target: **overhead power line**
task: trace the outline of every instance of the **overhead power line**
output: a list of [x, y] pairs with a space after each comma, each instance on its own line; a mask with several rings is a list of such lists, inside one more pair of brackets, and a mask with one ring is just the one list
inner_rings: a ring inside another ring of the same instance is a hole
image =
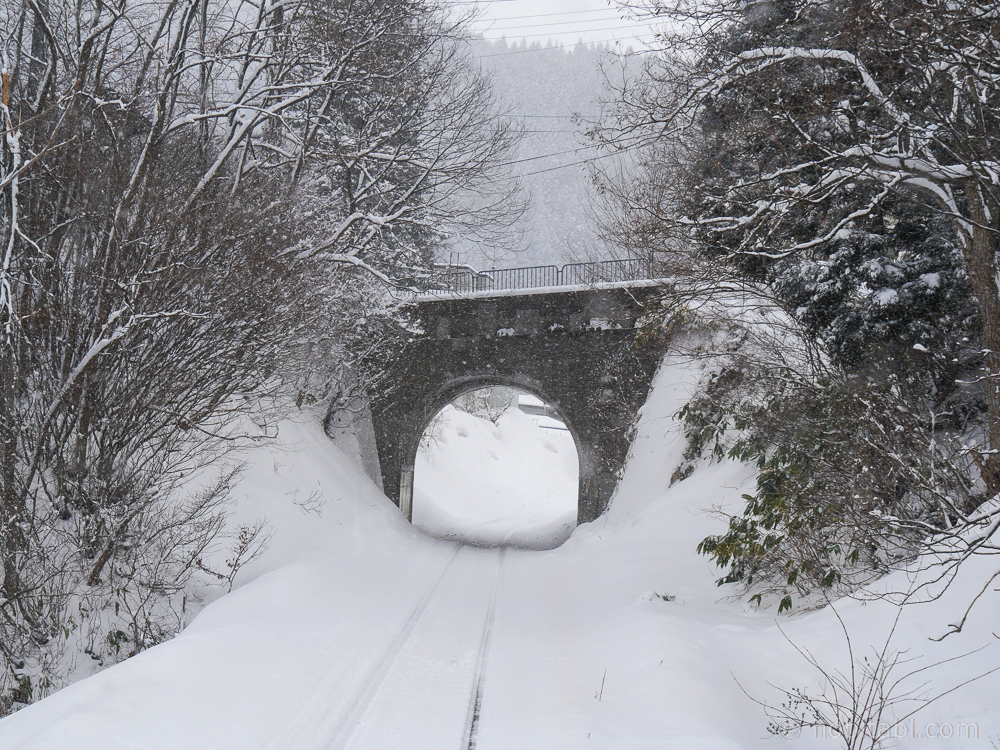
[[[496, 53], [478, 56], [482, 59], [518, 54], [557, 51], [569, 52], [572, 48], [559, 46], [552, 46], [544, 47], [540, 46], [531, 48], [500, 53]], [[584, 44], [591, 46], [609, 43], [618, 43], [624, 40], [616, 39], [603, 39], [605, 40], [585, 41]]]
[[596, 18], [589, 18], [566, 21], [549, 21], [515, 25], [495, 25], [494, 21], [505, 21], [509, 19], [501, 19], [483, 20], [490, 24], [488, 29], [484, 30], [492, 31], [531, 28], [559, 26], [574, 25], [611, 21], [616, 19], [625, 20], [616, 14], [611, 16]]
[[603, 147], [603, 144], [593, 144], [595, 145], [583, 146], [574, 149], [551, 153], [517, 159], [502, 163], [497, 166], [510, 166], [533, 161], [567, 155], [576, 154], [581, 151], [585, 151]]
[[550, 115], [522, 114], [512, 113], [508, 116], [515, 118], [544, 119], [563, 119], [578, 116], [584, 119], [595, 119], [599, 117], [599, 115], [578, 115], [572, 114]]
[[[555, 11], [547, 13], [512, 15], [491, 19], [483, 19], [503, 23], [528, 19], [559, 17], [588, 14], [613, 12], [613, 16], [625, 20], [620, 13], [615, 13], [613, 8], [592, 9], [565, 11]], [[451, 5], [461, 6], [484, 5], [488, 3], [472, 1], [468, 2], [452, 2]], [[631, 17], [635, 20], [642, 18], [655, 19], [655, 13], [646, 13]], [[515, 0], [493, 0], [493, 2], [506, 2]], [[550, 22], [553, 24], [561, 22]]]
[[[579, 147], [574, 149], [544, 154], [512, 160], [495, 165], [497, 166], [510, 166], [533, 161], [578, 153], [582, 151], [605, 148], [605, 144], [598, 143]], [[583, 163], [595, 159], [622, 153], [649, 144], [644, 138], [639, 138], [629, 143], [620, 146], [617, 151], [592, 157], [576, 162], [542, 169], [536, 172], [523, 173], [519, 176], [527, 176]]]
[[630, 29], [626, 27], [604, 27], [599, 28], [546, 32], [542, 32], [529, 34], [515, 34], [511, 37], [522, 38], [527, 38], [550, 37], [575, 34], [580, 35], [595, 32], [614, 32], [618, 31], [626, 33], [629, 37], [637, 37], [637, 30]]
[[630, 150], [643, 144], [636, 144], [636, 146], [629, 146], [615, 152], [602, 154], [566, 164], [554, 166], [520, 174], [519, 177], [528, 177], [580, 165], [592, 163], [598, 160], [620, 155], [624, 151]]
[[[498, 20], [517, 20], [529, 18], [536, 18], [557, 16], [556, 17], [589, 13], [600, 13], [607, 12], [610, 8], [568, 11], [558, 11], [547, 13], [529, 14], [525, 15], [507, 16]], [[458, 3], [451, 3], [457, 5], [477, 5], [480, 3], [472, 2], [464, 3], [460, 2]]]

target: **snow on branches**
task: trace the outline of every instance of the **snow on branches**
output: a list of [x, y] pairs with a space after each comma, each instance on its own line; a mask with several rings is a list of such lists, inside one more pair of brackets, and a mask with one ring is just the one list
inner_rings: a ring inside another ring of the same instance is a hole
[[[638, 0], [630, 5], [663, 21], [659, 52], [648, 57], [642, 79], [624, 86], [593, 134], [609, 148], [631, 152], [639, 179], [603, 175], [609, 206], [608, 235], [629, 247], [654, 250], [701, 290], [716, 290], [738, 282], [772, 293], [812, 337], [824, 343], [844, 372], [831, 380], [833, 392], [853, 378], [873, 394], [896, 380], [914, 391], [903, 400], [915, 410], [906, 424], [879, 405], [894, 441], [896, 432], [932, 447], [905, 446], [898, 460], [877, 445], [893, 443], [882, 435], [872, 441], [872, 453], [906, 470], [922, 461], [953, 460], [964, 499], [925, 525], [905, 528], [915, 539], [948, 538], [962, 556], [994, 549], [997, 542], [968, 542], [994, 533], [992, 504], [1000, 491], [1000, 283], [996, 258], [1000, 228], [1000, 9], [995, 2], [931, 0], [707, 0]], [[814, 450], [803, 452], [801, 434], [786, 443], [762, 441], [760, 461], [773, 460], [783, 446], [808, 464], [830, 446], [821, 430]], [[803, 426], [770, 413], [765, 400], [744, 423], [793, 431]], [[823, 476], [799, 471], [802, 507], [812, 512], [825, 496], [808, 483]], [[909, 475], [895, 488], [907, 502], [918, 495], [921, 479]], [[835, 399], [828, 419], [832, 429], [849, 431]], [[788, 501], [789, 491], [763, 487], [757, 499]], [[940, 456], [945, 433], [960, 446]], [[869, 488], [853, 494], [870, 500], [880, 494]], [[943, 493], [939, 474], [925, 484]], [[748, 523], [755, 515], [752, 507], [735, 522]]]
[[[100, 591], [104, 603], [136, 592], [128, 570], [147, 570], [162, 578], [145, 582], [156, 595], [117, 626], [137, 650], [171, 631], [155, 614], [173, 611], [177, 585], [197, 568], [197, 550], [210, 548], [222, 528], [218, 519], [232, 483], [228, 468], [209, 489], [185, 500], [183, 481], [226, 453], [243, 415], [293, 381], [326, 384], [370, 348], [392, 314], [381, 282], [407, 283], [428, 268], [437, 245], [460, 233], [494, 240], [520, 209], [516, 187], [502, 165], [517, 133], [498, 113], [488, 85], [467, 59], [463, 23], [435, 0], [272, 0], [13, 0], [0, 5], [0, 455], [0, 714], [11, 691], [43, 682], [45, 670], [21, 674], [17, 664], [41, 658], [64, 620], [69, 592]], [[162, 553], [171, 563], [146, 564]]]

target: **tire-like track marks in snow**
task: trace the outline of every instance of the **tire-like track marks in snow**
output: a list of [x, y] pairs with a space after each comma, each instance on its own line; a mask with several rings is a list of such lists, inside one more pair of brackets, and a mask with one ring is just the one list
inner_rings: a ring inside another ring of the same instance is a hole
[[482, 639], [472, 688], [472, 692], [462, 750], [476, 750], [483, 699], [485, 689], [490, 642], [492, 638], [497, 602], [499, 596], [503, 565], [506, 548], [501, 548], [497, 560], [496, 572], [493, 585], [489, 607], [484, 625]]
[[501, 586], [505, 550], [491, 551], [472, 547], [458, 547], [385, 647], [372, 640], [360, 644], [352, 660], [331, 669], [312, 692], [312, 697], [269, 745], [267, 750], [407, 750], [437, 750], [449, 747], [471, 750], [477, 746], [490, 649]]
[[329, 705], [330, 695], [334, 693], [336, 686], [351, 676], [333, 671], [314, 688], [313, 696], [295, 716], [284, 731], [275, 736], [266, 746], [266, 750], [284, 750], [293, 747], [299, 750], [331, 750], [343, 748], [398, 655], [419, 621], [463, 548], [459, 546], [407, 618], [401, 629], [386, 649], [370, 668], [356, 689], [353, 700], [333, 706]]
[[331, 741], [321, 744], [322, 750], [344, 750], [358, 725], [393, 666], [397, 663], [400, 653], [413, 633], [455, 561], [464, 548], [459, 547], [436, 581], [428, 590], [425, 596], [411, 614], [406, 623], [365, 681], [364, 689], [359, 693], [350, 713]]

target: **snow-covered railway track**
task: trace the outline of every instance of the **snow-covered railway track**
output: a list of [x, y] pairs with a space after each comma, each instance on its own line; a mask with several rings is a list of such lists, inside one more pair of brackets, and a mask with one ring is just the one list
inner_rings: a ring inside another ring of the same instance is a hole
[[477, 746], [483, 699], [486, 683], [488, 659], [493, 632], [496, 612], [496, 607], [499, 596], [504, 556], [507, 548], [501, 548], [498, 555], [495, 574], [489, 607], [484, 624], [482, 638], [475, 675], [472, 685], [471, 699], [466, 724], [465, 739], [461, 750], [474, 750]]
[[486, 678], [486, 665], [495, 617], [504, 552], [463, 546], [456, 551], [405, 618], [402, 626], [387, 645], [361, 644], [351, 667], [327, 676], [314, 690], [312, 698], [267, 746], [268, 750], [295, 748], [299, 750], [359, 750], [475, 748]]
[[330, 745], [337, 750], [440, 750], [444, 748], [468, 748], [476, 739], [486, 673], [485, 669], [495, 616], [503, 558], [503, 551], [464, 547], [461, 553], [374, 694], [348, 739], [341, 744]]

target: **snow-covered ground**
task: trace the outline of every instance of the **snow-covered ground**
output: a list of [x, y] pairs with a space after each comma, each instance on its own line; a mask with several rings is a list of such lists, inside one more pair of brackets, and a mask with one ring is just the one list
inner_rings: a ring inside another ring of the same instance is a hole
[[551, 549], [566, 541], [576, 524], [578, 489], [578, 455], [570, 432], [541, 426], [539, 422], [555, 425], [555, 420], [544, 416], [529, 416], [515, 406], [503, 413], [496, 422], [449, 406], [442, 411], [422, 443], [415, 464], [413, 524], [431, 535], [486, 546], [507, 544], [528, 549]]
[[[703, 510], [718, 503], [735, 506], [753, 478], [750, 468], [731, 463], [700, 466], [687, 480], [668, 486], [685, 445], [672, 416], [699, 374], [694, 367], [668, 361], [657, 377], [617, 496], [605, 517], [577, 528], [564, 546], [546, 551], [479, 549], [430, 538], [407, 523], [366, 477], [311, 424], [285, 424], [282, 448], [261, 448], [244, 483], [243, 518], [267, 515], [276, 531], [269, 552], [245, 571], [239, 588], [209, 604], [180, 636], [0, 721], [1, 750], [228, 750], [333, 748], [431, 750], [474, 746], [480, 750], [642, 749], [721, 750], [781, 748], [783, 740], [767, 737], [764, 710], [752, 700], [781, 700], [769, 684], [813, 690], [819, 680], [786, 637], [830, 668], [846, 668], [845, 645], [837, 619], [829, 608], [790, 616], [755, 610], [714, 585], [716, 570], [693, 550], [699, 540], [722, 524]], [[939, 692], [1000, 664], [1000, 650], [993, 635], [1000, 608], [992, 591], [977, 607], [964, 632], [938, 643], [927, 638], [943, 632], [991, 566], [976, 560], [951, 592], [937, 602], [906, 609], [892, 644], [919, 666], [988, 646], [972, 658], [951, 662], [919, 677]], [[906, 723], [900, 748], [987, 748], [1000, 731], [1000, 672], [942, 698]], [[869, 655], [890, 628], [895, 611], [887, 602], [838, 604], [857, 655]], [[806, 729], [792, 747], [835, 748], [840, 744]]]

